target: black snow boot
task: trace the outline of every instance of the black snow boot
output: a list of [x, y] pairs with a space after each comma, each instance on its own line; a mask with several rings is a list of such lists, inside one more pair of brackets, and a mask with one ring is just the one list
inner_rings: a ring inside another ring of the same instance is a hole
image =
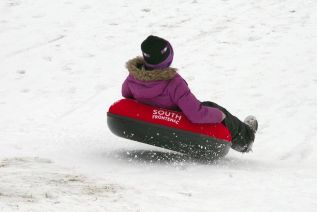
[[[258, 128], [258, 122], [256, 118], [257, 117], [255, 117], [251, 115], [250, 115], [245, 118], [244, 123], [250, 127], [254, 134], [254, 137]], [[254, 138], [252, 142], [251, 142], [246, 146], [245, 147], [241, 152], [246, 152], [244, 153], [252, 151], [252, 147], [254, 142]]]

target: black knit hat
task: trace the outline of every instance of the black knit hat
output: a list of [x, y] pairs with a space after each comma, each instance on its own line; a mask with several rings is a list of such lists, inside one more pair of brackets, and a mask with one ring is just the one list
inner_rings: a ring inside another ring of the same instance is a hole
[[145, 61], [145, 65], [149, 68], [165, 68], [169, 66], [172, 62], [173, 58], [173, 51], [172, 47], [168, 41], [162, 38], [155, 36], [151, 35], [145, 39], [142, 43], [141, 45], [141, 49], [143, 54], [143, 57]]

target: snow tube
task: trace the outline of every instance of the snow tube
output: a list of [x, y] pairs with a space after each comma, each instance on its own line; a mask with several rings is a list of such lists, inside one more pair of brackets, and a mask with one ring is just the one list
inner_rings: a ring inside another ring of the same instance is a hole
[[121, 99], [110, 106], [107, 116], [107, 124], [112, 133], [120, 137], [148, 144], [186, 154], [197, 157], [203, 157], [205, 156], [215, 158], [223, 157], [227, 154], [231, 146], [231, 136], [229, 130], [222, 124], [194, 124], [190, 122], [182, 112], [145, 105], [131, 99]]

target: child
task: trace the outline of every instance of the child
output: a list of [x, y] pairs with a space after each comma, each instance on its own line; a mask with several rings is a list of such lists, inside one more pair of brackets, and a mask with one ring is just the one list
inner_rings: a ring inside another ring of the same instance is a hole
[[141, 43], [141, 49], [144, 57], [137, 57], [127, 62], [127, 67], [129, 74], [122, 86], [122, 95], [127, 98], [132, 98], [142, 103], [169, 109], [180, 109], [191, 122], [200, 124], [205, 123], [223, 123], [230, 130], [232, 138], [232, 148], [240, 152], [249, 152], [255, 139], [255, 134], [258, 124], [254, 116], [248, 116], [244, 123], [220, 106], [212, 102], [200, 102], [191, 92], [185, 80], [178, 74], [176, 69], [170, 67], [173, 60], [174, 53], [171, 44], [162, 38], [150, 35]]

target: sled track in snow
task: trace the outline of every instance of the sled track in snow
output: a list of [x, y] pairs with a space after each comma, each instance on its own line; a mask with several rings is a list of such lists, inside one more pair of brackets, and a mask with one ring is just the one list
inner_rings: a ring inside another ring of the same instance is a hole
[[124, 189], [118, 185], [105, 183], [95, 180], [89, 179], [83, 175], [79, 174], [74, 171], [67, 169], [58, 166], [48, 159], [33, 157], [25, 157], [19, 158], [7, 158], [0, 160], [0, 207], [1, 211], [7, 211], [19, 209], [23, 211], [28, 211], [28, 209], [43, 209], [42, 211], [53, 206], [59, 208], [68, 208], [72, 205], [79, 208], [85, 208], [93, 202], [94, 206], [89, 206], [96, 209], [100, 207], [107, 208], [107, 203], [116, 208], [115, 204], [122, 198], [120, 194]]

